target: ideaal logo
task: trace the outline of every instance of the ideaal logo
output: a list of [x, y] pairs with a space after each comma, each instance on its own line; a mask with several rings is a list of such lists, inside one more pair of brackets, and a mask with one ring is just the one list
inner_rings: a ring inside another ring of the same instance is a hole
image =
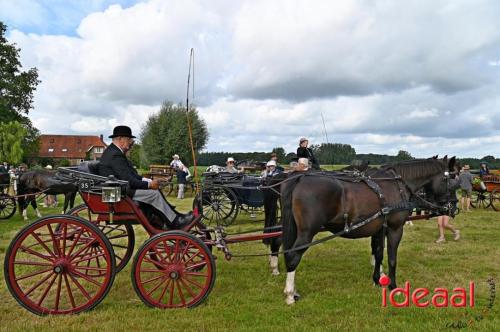
[[[474, 296], [475, 286], [473, 281], [469, 282], [468, 288], [462, 287], [455, 288], [451, 291], [445, 288], [435, 288], [432, 292], [427, 288], [422, 288], [422, 287], [412, 290], [410, 284], [407, 280], [403, 288], [398, 287], [389, 292], [389, 296], [386, 286], [390, 285], [390, 277], [383, 275], [379, 280], [380, 285], [383, 286], [382, 291], [382, 307], [387, 307], [388, 298], [392, 307], [409, 307], [411, 303], [418, 307], [425, 307], [432, 306], [439, 308], [452, 306], [453, 307], [469, 307], [473, 308], [475, 304], [475, 298]], [[403, 295], [404, 299], [399, 302], [395, 299], [398, 294]]]

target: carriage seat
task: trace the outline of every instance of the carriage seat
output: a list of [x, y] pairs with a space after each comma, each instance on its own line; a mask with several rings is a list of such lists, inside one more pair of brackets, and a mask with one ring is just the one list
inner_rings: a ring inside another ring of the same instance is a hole
[[100, 175], [98, 173], [98, 169], [99, 161], [85, 161], [81, 163], [80, 164], [77, 169], [79, 171], [96, 175]]

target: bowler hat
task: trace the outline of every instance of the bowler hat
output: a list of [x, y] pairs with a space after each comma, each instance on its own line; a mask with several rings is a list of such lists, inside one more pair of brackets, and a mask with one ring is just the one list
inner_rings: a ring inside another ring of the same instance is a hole
[[136, 138], [136, 137], [132, 135], [132, 132], [130, 127], [121, 125], [123, 126], [116, 126], [113, 130], [113, 135], [110, 135], [109, 138], [120, 137], [125, 137]]

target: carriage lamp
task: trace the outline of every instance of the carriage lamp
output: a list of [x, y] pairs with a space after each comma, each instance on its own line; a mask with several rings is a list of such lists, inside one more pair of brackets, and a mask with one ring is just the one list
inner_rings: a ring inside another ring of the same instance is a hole
[[103, 187], [102, 188], [102, 202], [107, 203], [115, 203], [120, 201], [121, 199], [121, 187], [119, 181], [118, 183], [112, 175], [108, 178], [110, 179], [105, 182]]

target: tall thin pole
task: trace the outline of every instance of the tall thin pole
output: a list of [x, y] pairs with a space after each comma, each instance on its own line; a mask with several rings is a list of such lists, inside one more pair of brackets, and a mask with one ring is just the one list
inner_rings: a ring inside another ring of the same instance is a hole
[[329, 144], [329, 141], [326, 129], [325, 122], [322, 111], [321, 113], [322, 121], [323, 122], [324, 132], [326, 139], [327, 144]]
[[194, 49], [191, 47], [190, 54], [189, 68], [187, 84], [186, 107], [186, 113], [188, 129], [192, 155], [193, 160], [194, 174], [194, 178], [196, 183], [198, 179], [197, 168], [197, 164], [194, 146], [192, 131], [191, 118], [189, 115], [189, 92], [190, 84], [191, 72], [193, 72], [193, 89], [192, 91], [194, 99]]

